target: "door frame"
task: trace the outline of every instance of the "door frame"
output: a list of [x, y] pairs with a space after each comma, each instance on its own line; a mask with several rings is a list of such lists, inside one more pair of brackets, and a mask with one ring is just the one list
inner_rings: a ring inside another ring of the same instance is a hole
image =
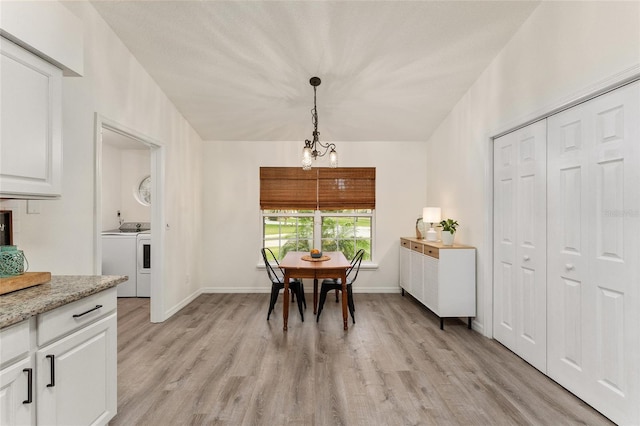
[[484, 226], [485, 237], [484, 249], [487, 254], [484, 269], [483, 279], [484, 283], [483, 298], [477, 301], [483, 304], [485, 318], [481, 328], [482, 334], [490, 338], [494, 338], [494, 316], [493, 296], [494, 272], [493, 268], [494, 262], [493, 248], [494, 244], [493, 238], [494, 232], [493, 224], [494, 220], [494, 204], [493, 181], [494, 175], [493, 152], [495, 139], [564, 110], [640, 79], [640, 65], [635, 65], [558, 99], [529, 114], [498, 126], [490, 132], [485, 145], [485, 204], [487, 211]]
[[150, 321], [156, 323], [165, 321], [164, 270], [162, 261], [164, 257], [165, 225], [164, 191], [165, 185], [165, 164], [166, 148], [162, 142], [127, 127], [96, 112], [94, 123], [95, 159], [94, 194], [94, 273], [98, 275], [102, 274], [102, 250], [101, 246], [102, 216], [102, 130], [106, 129], [144, 144], [150, 148], [151, 164], [152, 198], [151, 209], [151, 236], [153, 249], [151, 253], [152, 258], [150, 306]]

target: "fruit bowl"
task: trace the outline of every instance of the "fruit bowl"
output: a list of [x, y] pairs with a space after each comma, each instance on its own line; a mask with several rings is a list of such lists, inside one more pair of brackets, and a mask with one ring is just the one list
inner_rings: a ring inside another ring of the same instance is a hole
[[322, 257], [322, 252], [318, 250], [313, 250], [310, 252], [310, 256], [313, 258], [318, 258]]

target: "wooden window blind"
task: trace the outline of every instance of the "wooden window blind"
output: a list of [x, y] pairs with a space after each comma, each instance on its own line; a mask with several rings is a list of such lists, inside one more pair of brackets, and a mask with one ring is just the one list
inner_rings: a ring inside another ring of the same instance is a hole
[[309, 171], [305, 171], [297, 167], [260, 167], [260, 207], [264, 210], [272, 209], [277, 210], [295, 209], [300, 210], [308, 209], [329, 210], [354, 209], [375, 209], [375, 168], [315, 168]]

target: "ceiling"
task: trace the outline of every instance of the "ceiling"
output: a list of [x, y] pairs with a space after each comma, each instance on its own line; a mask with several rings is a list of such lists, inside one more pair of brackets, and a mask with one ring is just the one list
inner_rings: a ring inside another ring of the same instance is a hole
[[313, 88], [308, 81], [313, 76], [321, 77], [322, 83], [317, 89], [320, 141], [409, 141], [426, 140], [540, 2], [536, 1], [193, 1], [99, 1], [91, 3], [205, 141], [275, 141], [311, 139], [312, 127]]

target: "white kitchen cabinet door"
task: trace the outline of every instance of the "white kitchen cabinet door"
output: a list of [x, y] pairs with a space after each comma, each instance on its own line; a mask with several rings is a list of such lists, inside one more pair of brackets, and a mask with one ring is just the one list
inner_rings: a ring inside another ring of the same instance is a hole
[[546, 121], [542, 120], [496, 139], [494, 145], [494, 337], [503, 344], [542, 372], [546, 372], [546, 326], [546, 126]]
[[[35, 401], [33, 397], [33, 386], [35, 378], [32, 376], [33, 372], [31, 356], [6, 368], [0, 370], [0, 425], [7, 426], [26, 426], [35, 424]], [[31, 380], [31, 387], [28, 381]]]
[[116, 312], [112, 314], [66, 337], [40, 349], [36, 354], [37, 376], [37, 412], [38, 424], [47, 425], [105, 425], [117, 412], [117, 391]]
[[548, 175], [548, 375], [618, 424], [639, 424], [640, 348], [638, 326], [640, 322], [640, 158], [640, 84], [636, 82], [560, 113], [549, 118]]
[[54, 66], [4, 38], [0, 37], [0, 121], [0, 196], [11, 198], [46, 198], [59, 196], [61, 192], [62, 167], [61, 99], [62, 71]]

